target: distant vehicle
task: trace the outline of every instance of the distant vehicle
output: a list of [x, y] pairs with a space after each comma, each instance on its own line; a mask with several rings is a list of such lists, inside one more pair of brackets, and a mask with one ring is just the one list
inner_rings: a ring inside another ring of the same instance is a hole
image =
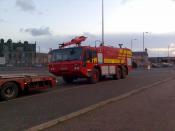
[[157, 63], [152, 63], [152, 67], [155, 68], [160, 68], [161, 66], [161, 64]]
[[[69, 42], [61, 44], [60, 45], [59, 49], [55, 49], [49, 52], [50, 61], [49, 66], [49, 72], [57, 76], [62, 76], [65, 82], [69, 83], [73, 82], [74, 79], [79, 78], [86, 78], [88, 79], [90, 83], [95, 83], [106, 76], [111, 76], [115, 79], [119, 79], [124, 78], [128, 75], [129, 71], [131, 71], [132, 65], [131, 56], [132, 58], [132, 52], [130, 49], [124, 48], [117, 48], [110, 46], [106, 46], [102, 45], [98, 47], [82, 46], [81, 47], [81, 42], [86, 40], [86, 37], [82, 36], [78, 37], [76, 37]], [[75, 47], [71, 47], [65, 48], [65, 47], [70, 45], [76, 45]]]
[[161, 62], [162, 67], [172, 67], [174, 65], [170, 63], [163, 62], [162, 64]]
[[54, 87], [56, 86], [56, 79], [54, 77], [50, 76], [40, 76], [36, 75], [22, 74], [16, 74], [12, 75], [12, 74], [10, 75], [0, 75], [0, 98], [4, 100], [9, 100], [17, 97], [18, 96], [20, 92], [26, 91], [37, 90], [41, 90]]
[[173, 65], [173, 64], [165, 62], [161, 62], [163, 63], [152, 63], [152, 67], [155, 68], [168, 67], [172, 67]]

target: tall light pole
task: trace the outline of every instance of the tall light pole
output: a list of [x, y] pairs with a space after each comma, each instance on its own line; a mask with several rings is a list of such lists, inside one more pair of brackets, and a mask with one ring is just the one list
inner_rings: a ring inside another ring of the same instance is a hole
[[168, 60], [169, 58], [169, 51], [170, 45], [168, 45]]
[[133, 40], [137, 40], [136, 37], [135, 39], [131, 39], [131, 51], [133, 47]]
[[143, 32], [143, 53], [145, 50], [145, 46], [144, 48], [145, 44], [145, 33], [150, 33], [148, 32]]
[[101, 45], [104, 45], [104, 1], [102, 0], [102, 41]]

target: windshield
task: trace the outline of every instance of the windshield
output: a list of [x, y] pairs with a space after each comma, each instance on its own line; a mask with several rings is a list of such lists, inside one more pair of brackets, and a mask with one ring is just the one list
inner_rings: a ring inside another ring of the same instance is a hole
[[53, 62], [64, 61], [70, 60], [68, 61], [73, 60], [80, 60], [81, 58], [82, 52], [82, 48], [80, 47], [76, 48], [72, 48], [60, 49], [52, 51], [49, 53], [51, 56], [51, 60], [49, 61]]

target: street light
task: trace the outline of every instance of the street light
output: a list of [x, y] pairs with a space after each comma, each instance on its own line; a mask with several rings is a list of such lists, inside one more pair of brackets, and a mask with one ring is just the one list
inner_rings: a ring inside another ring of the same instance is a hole
[[143, 53], [145, 50], [145, 46], [144, 48], [145, 40], [145, 33], [149, 34], [148, 33], [150, 32], [143, 32]]
[[102, 0], [102, 42], [101, 44], [103, 47], [104, 43], [104, 1]]
[[135, 38], [136, 39], [131, 39], [131, 49], [132, 51], [133, 43], [134, 40], [139, 40]]
[[169, 46], [168, 44], [168, 59], [170, 56], [170, 47], [173, 47], [174, 45], [172, 42]]

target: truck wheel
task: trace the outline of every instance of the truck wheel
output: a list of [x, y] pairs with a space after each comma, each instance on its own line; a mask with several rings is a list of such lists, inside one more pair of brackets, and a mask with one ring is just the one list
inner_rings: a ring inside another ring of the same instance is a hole
[[127, 71], [125, 67], [122, 67], [122, 72], [121, 70], [122, 73], [121, 78], [124, 79], [125, 79], [127, 75]]
[[63, 77], [64, 82], [68, 84], [69, 84], [73, 82], [73, 78], [71, 77]]
[[4, 100], [9, 100], [17, 97], [19, 92], [18, 87], [14, 82], [9, 82], [5, 83], [2, 87], [2, 88], [0, 92], [1, 98]]
[[93, 69], [91, 76], [89, 79], [89, 83], [94, 84], [98, 82], [100, 78], [100, 74], [98, 69]]
[[122, 78], [122, 73], [120, 68], [116, 68], [116, 73], [117, 74], [113, 75], [113, 79], [117, 80]]

